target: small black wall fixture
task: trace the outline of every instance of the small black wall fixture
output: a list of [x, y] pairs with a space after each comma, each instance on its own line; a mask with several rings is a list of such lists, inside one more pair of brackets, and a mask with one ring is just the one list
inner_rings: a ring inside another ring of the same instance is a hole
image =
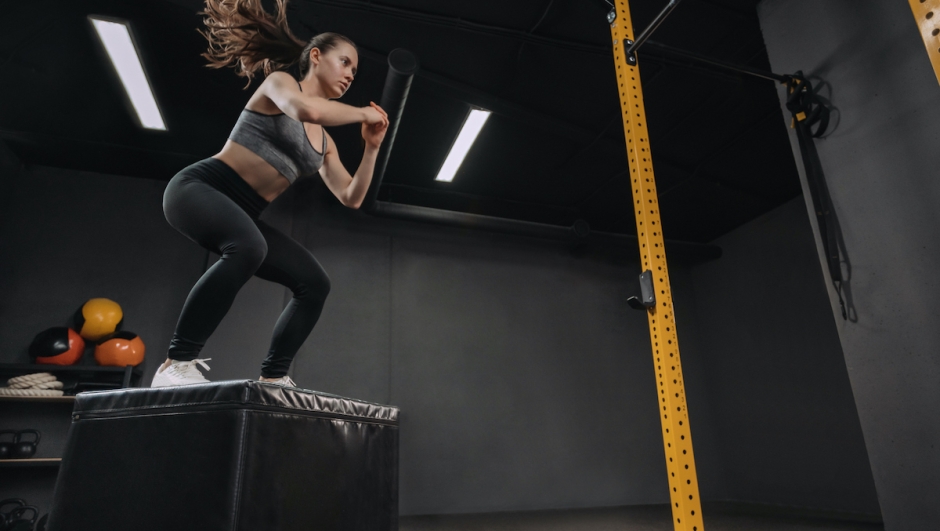
[[652, 270], [645, 270], [639, 277], [639, 283], [641, 291], [640, 296], [632, 296], [627, 299], [628, 304], [634, 309], [641, 310], [646, 310], [656, 305], [655, 291], [653, 285]]

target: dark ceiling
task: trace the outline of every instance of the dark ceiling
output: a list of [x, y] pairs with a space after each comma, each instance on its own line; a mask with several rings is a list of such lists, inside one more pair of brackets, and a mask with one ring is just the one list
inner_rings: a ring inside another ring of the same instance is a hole
[[[350, 36], [360, 47], [359, 77], [342, 101], [356, 106], [379, 100], [387, 71], [385, 56], [396, 47], [411, 50], [420, 60], [380, 193], [380, 200], [559, 225], [585, 219], [594, 230], [635, 235], [627, 178], [625, 151], [605, 0], [408, 0], [381, 2], [362, 0], [291, 0], [287, 19], [301, 40], [321, 31], [336, 31]], [[204, 68], [199, 0], [21, 0], [0, 2], [4, 15], [0, 21], [0, 99], [0, 137], [26, 163], [167, 180], [182, 167], [218, 152], [251, 92], [231, 71]], [[647, 49], [639, 54], [665, 236], [670, 239], [706, 243], [800, 194], [799, 182], [773, 82], [718, 71]], [[770, 70], [753, 0], [684, 0], [653, 37], [655, 42], [730, 62]], [[140, 130], [130, 112], [123, 91], [86, 18], [94, 14], [129, 19], [169, 132]], [[494, 112], [453, 183], [437, 183], [433, 180], [470, 106], [484, 107]], [[331, 129], [345, 164], [354, 172], [361, 150], [357, 126]], [[668, 0], [633, 0], [631, 4], [634, 24], [642, 29]]]

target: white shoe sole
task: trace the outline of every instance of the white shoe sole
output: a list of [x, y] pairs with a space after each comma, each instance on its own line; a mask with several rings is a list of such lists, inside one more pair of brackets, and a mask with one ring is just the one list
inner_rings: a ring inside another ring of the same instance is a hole
[[208, 380], [201, 381], [179, 382], [174, 382], [168, 378], [167, 378], [159, 371], [154, 377], [150, 386], [151, 388], [164, 387], [180, 386], [187, 385], [192, 385], [204, 383], [208, 383]]

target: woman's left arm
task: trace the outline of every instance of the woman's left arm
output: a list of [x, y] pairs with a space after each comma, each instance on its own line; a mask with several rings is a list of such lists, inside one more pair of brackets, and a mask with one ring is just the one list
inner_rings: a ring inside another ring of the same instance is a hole
[[[370, 125], [363, 123], [361, 127], [365, 146], [361, 162], [355, 174], [351, 176], [341, 162], [338, 152], [332, 138], [327, 134], [327, 146], [320, 174], [329, 189], [343, 205], [355, 209], [360, 207], [370, 186], [380, 145], [383, 140], [387, 129], [387, 125], [380, 123]], [[384, 113], [375, 103], [371, 104]]]

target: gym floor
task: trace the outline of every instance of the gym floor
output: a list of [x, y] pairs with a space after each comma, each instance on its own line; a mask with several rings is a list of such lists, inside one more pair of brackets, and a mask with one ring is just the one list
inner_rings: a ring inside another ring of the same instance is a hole
[[[673, 531], [669, 507], [664, 505], [640, 506], [567, 510], [450, 515], [406, 516], [400, 519], [400, 531], [566, 531]], [[707, 504], [704, 508], [706, 530], [712, 531], [882, 531], [884, 527], [882, 523], [840, 520], [830, 517], [805, 515], [801, 516], [785, 515], [777, 511], [737, 507], [726, 504]]]

